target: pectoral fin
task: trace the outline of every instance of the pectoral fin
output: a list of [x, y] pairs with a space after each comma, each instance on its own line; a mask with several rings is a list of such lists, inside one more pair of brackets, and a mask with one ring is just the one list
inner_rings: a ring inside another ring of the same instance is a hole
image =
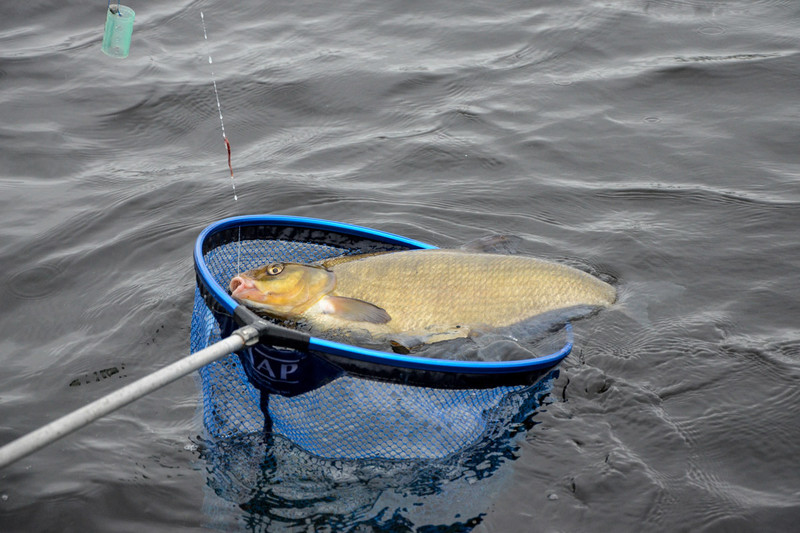
[[359, 322], [368, 322], [378, 324], [383, 324], [391, 321], [391, 316], [383, 309], [371, 303], [359, 299], [337, 296], [326, 296], [324, 300], [323, 313], [333, 315], [341, 319]]

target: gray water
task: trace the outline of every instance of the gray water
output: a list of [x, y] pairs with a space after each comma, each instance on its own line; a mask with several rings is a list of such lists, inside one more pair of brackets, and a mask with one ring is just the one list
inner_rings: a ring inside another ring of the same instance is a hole
[[[238, 462], [238, 485], [255, 494], [278, 495], [295, 503], [291, 513], [269, 513], [270, 496], [257, 507], [233, 504], [231, 494], [213, 492], [219, 474], [204, 454], [197, 383], [188, 377], [0, 471], [0, 531], [193, 531], [199, 529], [294, 531], [790, 531], [800, 519], [800, 388], [799, 182], [800, 4], [787, 0], [492, 1], [314, 2], [138, 2], [130, 58], [113, 60], [100, 52], [106, 4], [71, 1], [3, 2], [0, 13], [0, 440], [4, 443], [187, 354], [194, 283], [191, 254], [196, 235], [208, 224], [231, 215], [267, 213], [312, 216], [373, 227], [447, 247], [495, 233], [520, 237], [520, 253], [587, 266], [615, 282], [622, 299], [614, 308], [575, 323], [576, 345], [540, 406], [493, 474], [483, 480], [453, 479], [458, 490], [425, 490], [423, 477], [369, 485], [358, 474], [325, 485], [326, 506], [310, 505], [327, 467], [308, 457], [289, 468], [305, 485]], [[232, 154], [239, 200], [234, 202], [211, 79], [213, 66]], [[203, 40], [200, 12], [204, 12], [210, 41]]]

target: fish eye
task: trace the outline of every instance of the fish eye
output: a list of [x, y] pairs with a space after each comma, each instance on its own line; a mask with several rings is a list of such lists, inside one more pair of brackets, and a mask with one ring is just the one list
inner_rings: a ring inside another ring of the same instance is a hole
[[279, 274], [283, 271], [284, 267], [283, 264], [277, 263], [273, 264], [271, 264], [266, 267], [266, 273], [269, 275], [274, 276]]

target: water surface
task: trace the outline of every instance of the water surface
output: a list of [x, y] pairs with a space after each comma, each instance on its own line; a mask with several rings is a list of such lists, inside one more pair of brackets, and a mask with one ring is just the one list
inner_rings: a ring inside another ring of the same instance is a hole
[[[281, 444], [272, 451], [290, 461], [281, 468], [238, 462], [226, 475], [242, 474], [223, 491], [202, 436], [194, 379], [183, 379], [0, 472], [0, 528], [4, 531], [192, 531], [202, 528], [228, 530], [437, 531], [789, 531], [800, 517], [800, 474], [797, 468], [800, 355], [797, 223], [800, 219], [798, 87], [800, 6], [786, 0], [538, 1], [272, 2], [210, 1], [130, 4], [137, 13], [130, 58], [112, 59], [99, 52], [106, 5], [72, 1], [5, 3], [0, 8], [0, 315], [0, 443], [18, 436], [187, 354], [194, 283], [191, 255], [194, 239], [207, 224], [229, 215], [261, 213], [311, 216], [364, 225], [447, 247], [496, 233], [519, 236], [519, 252], [590, 268], [616, 284], [622, 299], [615, 308], [575, 323], [576, 346], [537, 408], [482, 478], [440, 465], [428, 475], [375, 474], [334, 469]], [[214, 67], [240, 198], [234, 203], [211, 78]], [[234, 497], [232, 486], [248, 492], [251, 506]], [[209, 40], [204, 42], [199, 12], [204, 11]], [[334, 494], [315, 505], [314, 494]]]

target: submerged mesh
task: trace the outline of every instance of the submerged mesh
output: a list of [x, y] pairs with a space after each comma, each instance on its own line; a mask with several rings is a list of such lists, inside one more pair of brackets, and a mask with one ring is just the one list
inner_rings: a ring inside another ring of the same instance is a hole
[[476, 440], [487, 428], [487, 416], [511, 390], [508, 386], [491, 389], [448, 390], [395, 384], [345, 376], [320, 388], [298, 396], [289, 398], [274, 395], [270, 397], [269, 412], [273, 422], [273, 431], [285, 436], [308, 451], [326, 458], [372, 458], [379, 457], [395, 459], [446, 457]]
[[[489, 423], [489, 428], [479, 442], [452, 456], [438, 460], [329, 459], [308, 453], [286, 438], [273, 438], [268, 435], [252, 434], [233, 439], [203, 442], [198, 451], [207, 466], [205, 512], [211, 522], [206, 526], [216, 530], [261, 532], [334, 531], [374, 531], [465, 532], [473, 529], [464, 525], [473, 517], [479, 518], [486, 506], [487, 496], [503, 490], [512, 471], [504, 467], [517, 458], [524, 433], [534, 425], [535, 412], [547, 399], [557, 373], [556, 369], [535, 386], [516, 393], [506, 400], [518, 413], [512, 418]], [[245, 527], [231, 527], [244, 522]]]
[[[383, 458], [388, 459], [423, 459], [447, 457], [491, 434], [495, 434], [519, 413], [523, 396], [515, 393], [530, 387], [521, 386], [480, 389], [438, 389], [375, 381], [349, 375], [344, 375], [314, 390], [292, 397], [269, 395], [267, 404], [273, 432], [287, 438], [309, 452], [321, 457], [335, 459]], [[263, 431], [265, 418], [261, 408], [261, 393], [249, 383], [238, 356], [233, 354], [201, 369], [204, 425], [212, 439], [227, 439]], [[272, 240], [243, 240], [240, 247], [237, 243], [224, 244], [206, 252], [205, 261], [218, 283], [224, 286], [238, 272], [275, 261], [311, 262], [362, 250], [299, 242]], [[194, 352], [220, 340], [220, 326], [197, 289], [191, 331], [191, 348]]]

